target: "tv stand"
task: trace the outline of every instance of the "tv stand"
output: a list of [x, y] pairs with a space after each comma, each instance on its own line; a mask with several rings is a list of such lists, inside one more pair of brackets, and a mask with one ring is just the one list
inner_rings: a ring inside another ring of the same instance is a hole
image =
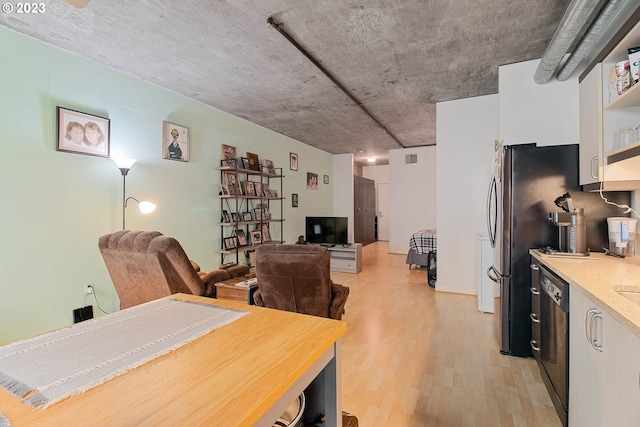
[[327, 248], [330, 253], [331, 260], [330, 263], [330, 267], [331, 271], [351, 273], [359, 273], [362, 269], [362, 243], [355, 243], [346, 245], [338, 244]]

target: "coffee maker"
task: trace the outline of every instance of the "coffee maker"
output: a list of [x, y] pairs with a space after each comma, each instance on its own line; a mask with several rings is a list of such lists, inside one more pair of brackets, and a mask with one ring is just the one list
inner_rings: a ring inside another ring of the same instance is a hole
[[570, 193], [566, 192], [561, 196], [555, 199], [556, 206], [562, 208], [564, 212], [550, 212], [548, 219], [553, 225], [558, 227], [558, 253], [580, 256], [588, 256], [586, 237], [586, 218], [584, 212], [584, 208], [574, 208], [572, 199]]

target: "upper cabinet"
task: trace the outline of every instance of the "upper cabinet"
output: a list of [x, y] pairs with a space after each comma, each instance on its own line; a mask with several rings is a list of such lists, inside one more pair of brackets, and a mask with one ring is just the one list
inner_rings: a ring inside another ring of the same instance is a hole
[[602, 62], [597, 64], [580, 83], [580, 183], [590, 189], [598, 189], [602, 184], [603, 190], [633, 190], [640, 189], [640, 144], [634, 130], [630, 143], [618, 148], [615, 139], [616, 131], [620, 136], [620, 130], [628, 128], [634, 129], [640, 125], [640, 82], [634, 85], [610, 102], [611, 69], [620, 61], [628, 60], [628, 48], [640, 46], [640, 23], [638, 23], [605, 58]]

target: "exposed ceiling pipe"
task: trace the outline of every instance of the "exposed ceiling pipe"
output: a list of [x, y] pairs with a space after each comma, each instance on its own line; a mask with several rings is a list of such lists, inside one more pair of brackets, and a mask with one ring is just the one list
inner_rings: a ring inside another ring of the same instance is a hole
[[272, 16], [267, 19], [267, 24], [269, 28], [274, 28], [292, 44], [335, 84], [338, 88], [346, 94], [366, 115], [370, 117], [372, 121], [382, 129], [386, 135], [387, 135], [402, 148], [406, 148], [383, 124], [379, 122], [357, 98], [341, 83], [327, 70], [309, 53], [298, 43], [282, 28], [283, 24], [276, 21]]
[[600, 13], [587, 32], [580, 41], [567, 60], [562, 66], [559, 71], [556, 78], [561, 81], [567, 80], [579, 64], [582, 59], [588, 54], [591, 49], [614, 18], [630, 0], [609, 0]]
[[565, 13], [548, 46], [534, 75], [534, 81], [538, 84], [544, 84], [550, 81], [563, 58], [582, 30], [600, 2], [600, 0], [573, 0], [570, 4]]

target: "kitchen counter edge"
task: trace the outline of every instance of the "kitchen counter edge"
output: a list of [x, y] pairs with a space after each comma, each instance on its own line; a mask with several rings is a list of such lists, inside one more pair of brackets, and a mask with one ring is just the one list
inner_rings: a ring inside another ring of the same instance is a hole
[[572, 293], [575, 289], [580, 292], [633, 332], [636, 336], [640, 336], [640, 305], [633, 302], [621, 295], [616, 291], [623, 291], [640, 292], [640, 254], [623, 259], [607, 256], [602, 253], [592, 253], [587, 257], [581, 258], [547, 255], [535, 249], [528, 251], [535, 259], [549, 268], [560, 277], [568, 282]]

